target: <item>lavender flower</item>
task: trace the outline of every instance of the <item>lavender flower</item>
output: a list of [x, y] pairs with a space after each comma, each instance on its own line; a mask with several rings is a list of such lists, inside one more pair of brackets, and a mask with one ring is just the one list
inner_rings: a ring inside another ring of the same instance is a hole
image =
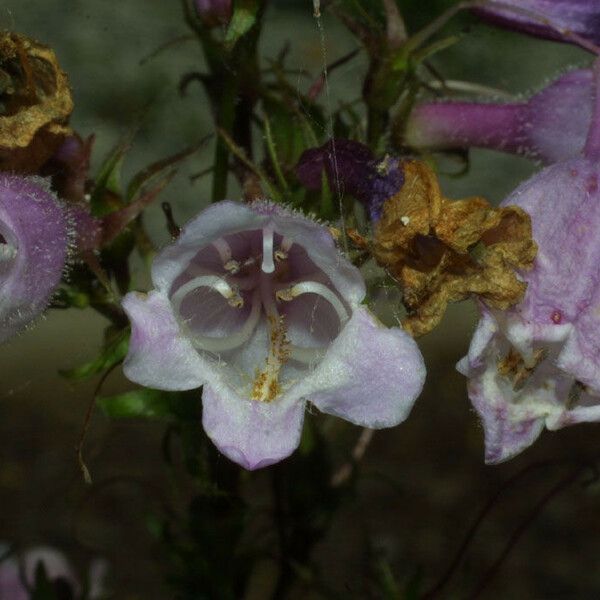
[[183, 390], [203, 386], [203, 425], [207, 434], [224, 454], [247, 469], [263, 468], [288, 456], [299, 444], [306, 398], [321, 410], [370, 428], [392, 427], [405, 419], [421, 389], [426, 370], [415, 342], [399, 328], [385, 329], [361, 303], [366, 289], [359, 271], [340, 255], [327, 228], [279, 206], [261, 202], [246, 205], [225, 201], [213, 205], [187, 224], [178, 240], [159, 254], [153, 263], [152, 276], [155, 287], [149, 294], [129, 293], [122, 303], [132, 322], [131, 346], [123, 368], [128, 378], [143, 385], [166, 390]]
[[543, 38], [566, 42], [578, 43], [573, 35], [595, 43], [600, 43], [600, 2], [596, 0], [502, 0], [498, 2], [490, 2], [488, 7], [484, 5], [473, 9], [482, 18], [496, 25]]
[[68, 242], [67, 221], [62, 207], [41, 179], [0, 173], [0, 342], [14, 335], [43, 311], [60, 280], [67, 256]]
[[597, 234], [600, 223], [600, 59], [594, 67], [594, 102], [592, 119], [582, 156], [546, 168], [518, 187], [503, 203], [519, 206], [529, 213], [538, 250], [533, 269], [521, 275], [528, 286], [523, 301], [507, 311], [485, 309], [466, 356], [457, 365], [459, 371], [469, 377], [468, 388], [469, 395], [483, 422], [485, 432], [486, 462], [494, 463], [509, 459], [533, 443], [545, 427], [552, 430], [580, 422], [600, 421], [600, 247]]
[[575, 157], [583, 150], [592, 116], [593, 92], [593, 77], [590, 68], [568, 72], [525, 102], [517, 103], [487, 103], [447, 101], [443, 102], [428, 102], [418, 105], [413, 111], [408, 121], [404, 141], [412, 148], [449, 149], [473, 146], [492, 149], [529, 156], [547, 164]]
[[[30, 591], [35, 586], [36, 572], [40, 564], [43, 566], [48, 582], [52, 585], [57, 598], [73, 598], [80, 595], [82, 590], [79, 580], [68, 560], [58, 551], [50, 547], [40, 546], [28, 550], [20, 557], [9, 556], [0, 563], [0, 598], [8, 600], [29, 600], [31, 596]], [[106, 563], [101, 560], [95, 560], [90, 566], [89, 588], [86, 597], [91, 600], [101, 597], [104, 593], [104, 586], [103, 581], [106, 571]], [[6, 545], [0, 544], [0, 549], [7, 549]]]
[[401, 188], [404, 176], [398, 166], [398, 161], [386, 158], [380, 160], [376, 159], [369, 148], [359, 142], [342, 139], [332, 139], [320, 147], [307, 150], [301, 156], [296, 169], [296, 174], [301, 183], [308, 189], [317, 190], [321, 188], [323, 171], [327, 176], [330, 188], [352, 195], [366, 207], [372, 220], [378, 220], [381, 215], [383, 203]]
[[600, 421], [600, 245], [597, 238], [600, 225], [600, 163], [597, 158], [578, 158], [546, 168], [519, 187], [502, 204], [518, 205], [531, 215], [534, 238], [539, 246], [534, 269], [521, 275], [529, 286], [521, 303], [505, 312], [482, 307], [482, 317], [472, 340], [468, 355], [459, 362], [458, 369], [469, 378], [468, 389], [469, 395], [483, 422], [485, 432], [486, 462], [495, 463], [507, 460], [533, 443], [544, 428], [555, 429], [571, 424], [588, 421]]

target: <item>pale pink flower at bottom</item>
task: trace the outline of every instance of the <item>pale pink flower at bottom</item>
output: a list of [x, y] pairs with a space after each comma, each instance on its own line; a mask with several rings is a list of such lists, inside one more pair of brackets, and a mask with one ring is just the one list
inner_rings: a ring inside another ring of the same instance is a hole
[[178, 240], [158, 254], [151, 271], [155, 289], [148, 294], [129, 293], [122, 303], [132, 322], [132, 339], [123, 370], [128, 378], [145, 386], [168, 390], [185, 390], [203, 386], [203, 425], [207, 434], [224, 454], [247, 469], [262, 468], [289, 456], [299, 444], [306, 401], [323, 411], [373, 429], [392, 426], [404, 421], [421, 390], [425, 374], [422, 357], [414, 341], [400, 328], [384, 328], [362, 304], [366, 287], [359, 271], [338, 252], [328, 228], [270, 203], [243, 204], [224, 201], [209, 207], [186, 226]]

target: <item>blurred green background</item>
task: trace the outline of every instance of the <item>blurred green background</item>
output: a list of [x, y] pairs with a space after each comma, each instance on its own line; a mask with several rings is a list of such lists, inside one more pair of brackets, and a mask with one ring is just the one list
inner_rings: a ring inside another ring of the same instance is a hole
[[[59, 377], [58, 369], [71, 367], [96, 356], [105, 322], [92, 311], [51, 312], [34, 328], [0, 348], [0, 539], [25, 545], [50, 544], [65, 550], [82, 570], [96, 556], [110, 560], [115, 598], [157, 600], [171, 597], [162, 583], [161, 549], [146, 527], [148, 518], [160, 510], [172, 484], [163, 465], [160, 447], [164, 425], [144, 422], [110, 422], [97, 411], [88, 437], [86, 455], [95, 485], [87, 488], [79, 473], [74, 450], [95, 382], [73, 384]], [[573, 455], [594, 455], [600, 425], [584, 425], [543, 436], [536, 445], [507, 465], [484, 467], [482, 430], [466, 396], [465, 381], [453, 368], [465, 351], [477, 317], [472, 304], [452, 306], [441, 327], [420, 341], [428, 367], [427, 387], [408, 421], [395, 429], [377, 433], [365, 457], [357, 495], [337, 516], [329, 533], [312, 556], [331, 585], [347, 598], [369, 598], [377, 568], [389, 569], [401, 583], [419, 573], [429, 584], [441, 574], [481, 505], [510, 476], [532, 462]], [[71, 124], [83, 137], [95, 132], [94, 166], [123, 137], [136, 133], [125, 167], [126, 174], [195, 142], [212, 130], [205, 96], [200, 86], [191, 85], [185, 98], [176, 90], [181, 75], [203, 66], [197, 41], [185, 40], [151, 60], [145, 60], [162, 44], [187, 33], [178, 2], [154, 0], [4, 0], [0, 8], [0, 26], [34, 37], [54, 48], [71, 81], [76, 105]], [[490, 598], [591, 599], [599, 597], [600, 503], [597, 486], [582, 490], [575, 486], [556, 497], [528, 530], [483, 597]], [[448, 78], [479, 82], [518, 95], [533, 91], [567, 67], [590, 64], [586, 55], [573, 48], [472, 25], [457, 45], [435, 58], [435, 66]], [[446, 597], [463, 598], [501, 550], [513, 529], [558, 477], [552, 468], [535, 473], [508, 490], [477, 536]], [[261, 56], [274, 56], [288, 39], [292, 45], [290, 65], [318, 74], [323, 63], [320, 39], [309, 0], [272, 3], [265, 17]], [[450, 198], [479, 193], [497, 202], [536, 167], [528, 161], [488, 151], [473, 151], [470, 172], [461, 178], [442, 176], [443, 189]], [[188, 159], [161, 198], [171, 201], [176, 218], [181, 224], [208, 203], [209, 177], [190, 182], [190, 176], [211, 165], [211, 146]], [[358, 96], [367, 61], [360, 56], [331, 74], [331, 106]], [[327, 61], [333, 61], [358, 44], [331, 16], [324, 15]], [[340, 422], [331, 433], [337, 435], [336, 459], [343, 462], [360, 430]], [[443, 2], [405, 2], [409, 25], [424, 24]], [[158, 204], [146, 212], [152, 237], [164, 244], [169, 237]], [[269, 568], [256, 573], [250, 598], [268, 598]], [[128, 389], [130, 385], [116, 371], [105, 385], [106, 393]], [[392, 292], [377, 304], [393, 310], [397, 297]], [[247, 493], [261, 495], [260, 474]], [[306, 91], [312, 80], [298, 78], [298, 88]], [[297, 589], [291, 597], [307, 598], [306, 590]]]

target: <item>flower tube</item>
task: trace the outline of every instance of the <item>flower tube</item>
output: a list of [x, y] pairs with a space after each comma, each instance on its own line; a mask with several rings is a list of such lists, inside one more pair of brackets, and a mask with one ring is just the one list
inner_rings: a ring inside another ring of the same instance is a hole
[[582, 153], [592, 118], [593, 90], [593, 78], [591, 69], [579, 69], [566, 73], [525, 102], [511, 103], [493, 103], [446, 101], [427, 102], [417, 105], [411, 114], [407, 123], [403, 143], [419, 149], [442, 150], [475, 147], [487, 148], [526, 156], [548, 164], [572, 158]]

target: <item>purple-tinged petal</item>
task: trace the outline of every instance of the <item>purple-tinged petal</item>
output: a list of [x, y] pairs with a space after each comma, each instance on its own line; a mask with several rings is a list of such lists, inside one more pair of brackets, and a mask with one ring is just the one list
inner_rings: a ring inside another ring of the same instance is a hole
[[304, 402], [279, 402], [263, 403], [241, 398], [229, 389], [214, 391], [211, 386], [205, 386], [203, 393], [203, 426], [207, 434], [223, 454], [250, 471], [271, 465], [289, 456], [299, 446], [304, 416]]
[[[245, 205], [225, 201], [211, 206], [185, 226], [181, 236], [155, 259], [153, 277], [157, 290], [146, 297], [129, 293], [123, 303], [132, 321], [132, 339], [124, 373], [133, 380], [149, 386], [170, 389], [188, 389], [204, 383], [203, 420], [206, 431], [223, 453], [249, 470], [264, 467], [289, 455], [298, 446], [306, 399], [314, 399], [329, 411], [372, 426], [390, 426], [404, 419], [422, 385], [423, 365], [414, 342], [403, 332], [377, 327], [373, 319], [359, 305], [365, 294], [365, 285], [359, 271], [340, 254], [327, 227], [280, 206], [263, 201]], [[365, 410], [348, 404], [348, 399], [365, 403], [369, 398], [364, 394], [356, 396], [357, 387], [373, 378], [373, 371], [383, 369], [399, 391], [380, 385], [380, 400]], [[364, 349], [363, 356], [355, 356], [357, 349]]]
[[538, 159], [548, 164], [576, 157], [583, 151], [592, 119], [593, 95], [593, 78], [591, 69], [569, 71], [525, 102], [515, 103], [494, 103], [443, 101], [422, 103], [413, 110], [407, 123], [404, 141], [410, 146], [417, 148], [444, 149], [475, 147], [494, 149]]
[[425, 368], [422, 356], [414, 340], [400, 328], [387, 328], [377, 321], [367, 309], [362, 307], [355, 310], [351, 319], [329, 349], [324, 359], [312, 376], [310, 384], [318, 391], [306, 393], [307, 398], [321, 411], [338, 416], [358, 425], [374, 428], [392, 427], [405, 420], [422, 389], [425, 378]]
[[189, 341], [182, 333], [173, 313], [169, 300], [159, 292], [150, 292], [147, 296], [134, 292], [126, 295], [121, 303], [131, 322], [132, 330], [129, 351], [123, 367], [125, 375], [132, 381], [148, 387], [167, 390], [187, 390], [199, 387], [206, 381], [206, 365]]
[[[0, 599], [5, 600], [27, 600], [31, 597], [30, 590], [35, 585], [36, 572], [39, 565], [43, 565], [48, 581], [52, 583], [59, 580], [69, 586], [71, 592], [78, 597], [81, 592], [81, 586], [74, 570], [63, 554], [52, 548], [42, 546], [28, 549], [19, 557], [10, 556], [0, 563]], [[92, 582], [99, 592], [103, 589], [99, 582]], [[90, 599], [100, 597], [99, 593], [89, 595]], [[61, 586], [61, 590], [65, 588]]]
[[301, 183], [308, 189], [319, 190], [322, 184], [322, 173], [326, 174], [331, 189], [352, 195], [366, 207], [372, 220], [377, 220], [380, 216], [384, 201], [399, 191], [403, 181], [403, 173], [398, 167], [398, 161], [387, 157], [377, 161], [368, 147], [359, 142], [342, 139], [332, 139], [320, 147], [307, 150], [302, 154], [296, 167], [296, 174]]
[[496, 464], [508, 460], [521, 452], [536, 441], [544, 427], [544, 419], [534, 413], [521, 412], [515, 415], [511, 413], [510, 405], [503, 395], [501, 388], [496, 385], [487, 377], [482, 380], [476, 379], [470, 380], [468, 386], [468, 394], [481, 419], [484, 430], [485, 442], [485, 463], [490, 464]]
[[42, 175], [52, 177], [53, 187], [62, 199], [72, 202], [83, 202], [86, 192], [86, 185], [89, 171], [91, 154], [94, 141], [94, 134], [83, 140], [77, 133], [67, 136], [54, 154], [41, 170]]
[[47, 188], [43, 180], [37, 178], [0, 174], [0, 343], [12, 336], [43, 312], [60, 281], [67, 257], [69, 238], [65, 212], [55, 197]]
[[102, 221], [96, 217], [92, 216], [89, 205], [81, 203], [69, 205], [67, 209], [75, 234], [76, 240], [75, 244], [78, 252], [87, 252], [99, 249], [102, 243]]
[[597, 233], [600, 228], [600, 164], [596, 159], [580, 158], [547, 167], [517, 188], [502, 204], [520, 206], [530, 214], [534, 238], [538, 244], [538, 253], [532, 270], [521, 274], [528, 285], [524, 298], [518, 305], [506, 311], [484, 309], [481, 321], [473, 338], [468, 355], [459, 362], [458, 369], [469, 378], [469, 395], [483, 422], [486, 441], [486, 461], [491, 462], [506, 460], [533, 443], [543, 427], [555, 429], [579, 422], [600, 420], [600, 246], [597, 242]]
[[596, 0], [502, 0], [498, 2], [490, 2], [488, 6], [481, 6], [471, 9], [484, 19], [496, 25], [542, 38], [572, 43], [580, 43], [568, 34], [574, 34], [594, 43], [600, 43], [600, 2]]

